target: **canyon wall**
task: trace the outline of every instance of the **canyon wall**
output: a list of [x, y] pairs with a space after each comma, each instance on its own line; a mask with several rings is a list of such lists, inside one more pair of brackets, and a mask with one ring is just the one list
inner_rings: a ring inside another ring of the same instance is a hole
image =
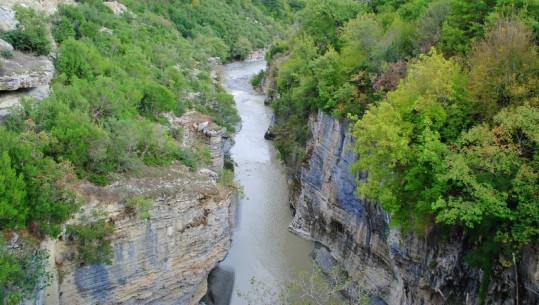
[[[365, 177], [350, 174], [349, 166], [355, 158], [349, 146], [352, 140], [348, 132], [349, 126], [320, 111], [311, 115], [309, 121], [311, 135], [306, 148], [306, 156], [296, 172], [296, 188], [292, 204], [297, 212], [289, 230], [322, 244], [328, 251], [315, 251], [318, 256], [326, 254], [343, 264], [357, 282], [372, 296], [371, 302], [378, 304], [478, 304], [482, 271], [468, 266], [465, 260], [466, 250], [464, 233], [457, 229], [450, 229], [433, 226], [424, 234], [401, 234], [397, 229], [389, 227], [389, 218], [379, 205], [355, 195], [356, 179]], [[485, 304], [539, 304], [539, 289], [538, 248], [529, 246], [523, 253], [522, 260], [517, 262], [518, 276], [518, 297], [516, 287], [515, 267], [496, 268], [489, 286]], [[317, 261], [327, 261], [319, 256]]]
[[[116, 230], [111, 239], [114, 254], [110, 265], [81, 265], [73, 260], [76, 249], [71, 243], [69, 234], [64, 234], [59, 240], [43, 242], [51, 254], [51, 261], [58, 273], [53, 285], [47, 289], [35, 303], [60, 304], [197, 304], [206, 291], [206, 279], [211, 269], [225, 257], [231, 241], [230, 210], [230, 192], [218, 185], [213, 175], [206, 170], [191, 174], [184, 166], [177, 164], [167, 169], [155, 169], [138, 178], [125, 179], [104, 188], [85, 183], [79, 187], [88, 204], [83, 208], [88, 212], [92, 210], [106, 211], [110, 222], [114, 223]], [[153, 201], [150, 220], [143, 219], [125, 208], [126, 199], [141, 195]]]

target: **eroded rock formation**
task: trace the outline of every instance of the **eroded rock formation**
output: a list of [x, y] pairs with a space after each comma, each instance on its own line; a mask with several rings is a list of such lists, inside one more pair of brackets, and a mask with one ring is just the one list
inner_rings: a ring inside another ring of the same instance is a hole
[[[52, 255], [51, 259], [61, 275], [60, 282], [45, 290], [41, 301], [48, 304], [197, 304], [206, 291], [206, 279], [210, 271], [226, 254], [231, 241], [230, 212], [230, 192], [220, 187], [212, 176], [206, 172], [190, 173], [184, 166], [175, 165], [167, 169], [156, 169], [139, 178], [125, 179], [106, 187], [99, 187], [89, 184], [80, 185], [80, 191], [88, 203], [84, 209], [88, 211], [93, 210], [106, 211], [110, 221], [114, 222], [116, 230], [111, 238], [114, 255], [111, 265], [81, 265], [72, 260], [75, 249], [70, 243], [68, 235], [56, 241], [47, 241], [46, 246]], [[145, 220], [126, 210], [125, 203], [128, 198], [142, 195], [153, 202], [150, 220]]]
[[[310, 116], [309, 125], [312, 135], [307, 144], [306, 156], [297, 173], [297, 189], [293, 201], [296, 211], [295, 217], [290, 227], [292, 231], [304, 237], [318, 242], [329, 248], [329, 252], [318, 251], [318, 256], [326, 253], [342, 263], [359, 284], [376, 299], [387, 304], [479, 304], [479, 287], [483, 274], [479, 269], [468, 266], [465, 257], [467, 247], [463, 232], [455, 229], [443, 231], [435, 225], [424, 234], [403, 234], [388, 225], [389, 218], [379, 205], [354, 195], [357, 176], [350, 174], [349, 165], [355, 158], [349, 147], [352, 140], [348, 133], [348, 126], [336, 120], [330, 115], [320, 111]], [[496, 268], [489, 286], [485, 304], [539, 304], [539, 293], [538, 270], [539, 249], [529, 246], [523, 253], [522, 259], [516, 267]], [[318, 261], [329, 261], [319, 257]], [[518, 290], [514, 287], [518, 281]], [[518, 280], [515, 276], [518, 269]]]

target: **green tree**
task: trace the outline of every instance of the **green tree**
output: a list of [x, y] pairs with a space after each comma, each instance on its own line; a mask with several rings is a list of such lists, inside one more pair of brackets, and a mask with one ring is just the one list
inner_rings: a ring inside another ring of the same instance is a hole
[[396, 90], [388, 94], [387, 100], [370, 107], [361, 119], [354, 124], [352, 135], [357, 139], [354, 145], [354, 152], [360, 157], [351, 167], [353, 172], [367, 172], [369, 177], [364, 181], [359, 179], [358, 194], [380, 202], [391, 215], [393, 222], [405, 228], [421, 228], [431, 211], [431, 202], [435, 201], [446, 186], [435, 178], [436, 173], [441, 170], [443, 156], [447, 154], [447, 148], [443, 142], [456, 138], [467, 125], [467, 110], [464, 101], [466, 80], [458, 64], [445, 58], [433, 49], [429, 56], [421, 55], [419, 61], [409, 67], [406, 79], [400, 83]]
[[248, 59], [250, 53], [253, 48], [251, 42], [245, 37], [239, 37], [234, 44], [232, 48], [232, 56], [237, 59], [242, 60]]
[[359, 11], [366, 11], [366, 7], [361, 5], [359, 2], [351, 0], [324, 0], [322, 1], [308, 1], [305, 9], [300, 13], [301, 17], [301, 29], [308, 35], [312, 37], [317, 48], [323, 52], [330, 46], [333, 46], [336, 50], [340, 50], [340, 46], [338, 42], [339, 30], [347, 21], [356, 16]]
[[0, 175], [0, 229], [4, 230], [9, 229], [20, 229], [24, 227], [25, 223], [28, 216], [29, 210], [25, 203], [26, 195], [26, 186], [23, 175], [18, 174], [11, 166], [11, 159], [5, 150], [0, 157], [0, 171], [3, 175]]
[[452, 224], [460, 223], [472, 228], [489, 219], [495, 218], [498, 224], [494, 230], [498, 241], [507, 244], [514, 242], [522, 246], [539, 236], [539, 200], [539, 170], [537, 158], [537, 147], [539, 147], [539, 110], [529, 105], [524, 105], [516, 108], [505, 108], [494, 117], [492, 124], [482, 124], [474, 127], [463, 135], [463, 141], [448, 154], [444, 161], [444, 171], [440, 172], [439, 179], [451, 185], [450, 189], [433, 204], [433, 208], [438, 212], [437, 221]]
[[156, 116], [162, 112], [166, 112], [175, 110], [177, 105], [175, 97], [167, 88], [159, 84], [150, 81], [145, 83], [143, 89], [143, 95], [139, 105], [140, 112], [148, 115], [152, 117]]
[[475, 1], [459, 0], [450, 0], [451, 12], [448, 16], [442, 28], [441, 37], [441, 50], [448, 55], [463, 54], [469, 50], [472, 41], [482, 36], [484, 32], [484, 22], [489, 13], [492, 12], [497, 0], [479, 0]]

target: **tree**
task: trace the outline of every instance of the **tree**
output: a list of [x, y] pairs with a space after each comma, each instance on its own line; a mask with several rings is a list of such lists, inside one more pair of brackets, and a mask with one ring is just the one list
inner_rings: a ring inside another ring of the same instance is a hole
[[539, 58], [537, 48], [530, 30], [520, 21], [514, 17], [499, 17], [487, 32], [484, 38], [475, 43], [470, 58], [470, 91], [473, 95], [477, 107], [477, 111], [482, 118], [490, 119], [502, 108], [509, 105], [521, 105], [526, 101], [534, 105], [539, 105], [539, 98], [535, 88], [539, 87]]
[[239, 37], [234, 44], [232, 48], [232, 57], [239, 60], [243, 60], [247, 59], [253, 47], [252, 46], [251, 42], [245, 37]]
[[421, 55], [418, 62], [409, 66], [407, 76], [399, 85], [395, 91], [388, 93], [387, 100], [368, 108], [363, 117], [354, 124], [352, 134], [355, 139], [354, 150], [359, 159], [351, 166], [353, 172], [367, 172], [369, 177], [364, 181], [358, 180], [358, 194], [382, 203], [383, 208], [390, 213], [393, 222], [405, 228], [421, 228], [431, 211], [431, 202], [435, 201], [446, 186], [436, 179], [436, 174], [441, 168], [443, 157], [448, 152], [444, 142], [455, 139], [467, 125], [467, 111], [464, 101], [466, 80], [459, 65], [452, 61], [444, 59], [443, 55], [434, 50], [428, 55]]
[[537, 148], [539, 144], [539, 110], [527, 104], [516, 108], [505, 108], [494, 117], [492, 124], [485, 123], [474, 127], [463, 135], [463, 141], [446, 156], [444, 162], [444, 171], [440, 172], [439, 179], [451, 185], [450, 189], [433, 204], [433, 208], [438, 212], [437, 221], [452, 224], [460, 223], [472, 228], [489, 218], [496, 218], [497, 224], [494, 232], [498, 241], [506, 244], [515, 243], [522, 246], [539, 236], [539, 168], [537, 158]]
[[472, 41], [483, 35], [484, 31], [483, 25], [487, 16], [494, 8], [497, 0], [479, 0], [475, 1], [461, 0], [450, 0], [451, 11], [443, 25], [441, 35], [441, 50], [448, 55], [463, 54], [468, 51]]
[[321, 1], [309, 1], [306, 7], [301, 13], [301, 18], [302, 22], [301, 27], [304, 32], [313, 38], [317, 48], [322, 51], [326, 51], [328, 47], [333, 46], [336, 50], [340, 50], [340, 46], [338, 42], [339, 30], [344, 24], [362, 10], [366, 11], [366, 6], [363, 6], [356, 1], [350, 0], [325, 0]]
[[11, 166], [11, 159], [7, 151], [4, 151], [0, 157], [0, 171], [3, 175], [0, 175], [0, 230], [13, 229], [19, 229], [24, 227], [26, 219], [27, 219], [29, 210], [26, 204], [26, 186], [23, 175], [17, 173]]
[[143, 91], [143, 95], [139, 105], [139, 109], [141, 113], [154, 117], [158, 114], [162, 112], [172, 111], [176, 109], [176, 100], [174, 95], [165, 87], [152, 81], [144, 83]]
[[61, 43], [66, 40], [70, 38], [75, 38], [76, 33], [71, 22], [68, 18], [64, 17], [62, 17], [57, 21], [53, 24], [52, 33], [56, 42]]

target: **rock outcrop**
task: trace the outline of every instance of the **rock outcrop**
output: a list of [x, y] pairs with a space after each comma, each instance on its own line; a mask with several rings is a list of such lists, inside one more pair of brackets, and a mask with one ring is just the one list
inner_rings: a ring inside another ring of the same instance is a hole
[[12, 45], [5, 41], [1, 39], [0, 40], [0, 50], [2, 50], [12, 52], [14, 49]]
[[48, 57], [42, 56], [37, 57], [32, 55], [14, 51], [12, 58], [4, 59], [3, 67], [0, 71], [0, 91], [11, 91], [23, 88], [32, 88], [47, 85], [51, 80], [54, 75], [54, 66], [52, 62]]
[[[316, 252], [322, 256], [326, 253], [343, 264], [357, 282], [380, 304], [479, 304], [479, 287], [483, 273], [467, 265], [465, 258], [466, 250], [464, 235], [457, 229], [441, 232], [441, 228], [434, 226], [423, 235], [413, 234], [403, 234], [388, 225], [389, 218], [380, 206], [355, 195], [356, 179], [365, 177], [351, 175], [349, 165], [355, 158], [349, 147], [352, 140], [348, 133], [348, 126], [321, 111], [310, 116], [309, 124], [312, 135], [307, 144], [306, 156], [297, 173], [297, 188], [292, 202], [296, 212], [290, 230], [304, 237], [319, 242], [330, 250]], [[495, 270], [489, 286], [485, 304], [539, 304], [539, 283], [537, 278], [539, 255], [537, 247], [527, 247], [516, 267], [500, 268]], [[329, 261], [328, 257], [318, 257], [316, 261]], [[518, 270], [518, 280], [514, 270]], [[518, 281], [518, 290], [514, 287]]]
[[102, 3], [109, 8], [115, 15], [120, 15], [125, 12], [127, 11], [127, 7], [124, 5], [116, 1], [107, 1]]
[[[0, 7], [0, 29], [2, 29], [1, 22], [10, 19], [2, 18], [2, 9], [6, 10], [16, 5], [20, 5], [25, 7], [29, 7], [38, 10], [47, 15], [51, 15], [57, 12], [58, 5], [63, 4], [75, 4], [75, 0], [38, 0], [40, 1], [32, 0], [1, 0], [2, 7]], [[9, 29], [14, 29], [16, 24], [15, 24]], [[13, 18], [14, 20], [14, 13]]]
[[17, 24], [18, 26], [18, 21], [16, 20], [15, 13], [11, 8], [7, 6], [3, 3], [3, 6], [0, 6], [0, 30], [3, 31], [8, 31], [16, 29]]
[[196, 146], [199, 139], [203, 139], [204, 144], [209, 148], [211, 155], [211, 160], [212, 164], [211, 169], [214, 171], [218, 171], [222, 169], [224, 165], [224, 150], [226, 129], [214, 123], [211, 116], [194, 111], [188, 111], [179, 119], [168, 115], [169, 122], [173, 125], [180, 126], [184, 133], [182, 147], [192, 147]]
[[[106, 211], [117, 229], [111, 238], [114, 255], [111, 265], [79, 265], [72, 260], [74, 249], [67, 236], [56, 241], [48, 241], [46, 246], [51, 253], [53, 262], [61, 275], [60, 283], [49, 288], [44, 292], [41, 302], [48, 304], [196, 304], [206, 292], [206, 279], [211, 269], [225, 257], [231, 241], [230, 210], [230, 192], [219, 186], [211, 175], [203, 171], [198, 173], [191, 173], [183, 166], [175, 165], [167, 169], [156, 170], [141, 178], [126, 179], [106, 187], [99, 187], [89, 184], [80, 185], [80, 191], [88, 203], [85, 207], [86, 211], [95, 210]], [[144, 220], [125, 209], [125, 203], [128, 198], [142, 195], [154, 202], [150, 220]]]

